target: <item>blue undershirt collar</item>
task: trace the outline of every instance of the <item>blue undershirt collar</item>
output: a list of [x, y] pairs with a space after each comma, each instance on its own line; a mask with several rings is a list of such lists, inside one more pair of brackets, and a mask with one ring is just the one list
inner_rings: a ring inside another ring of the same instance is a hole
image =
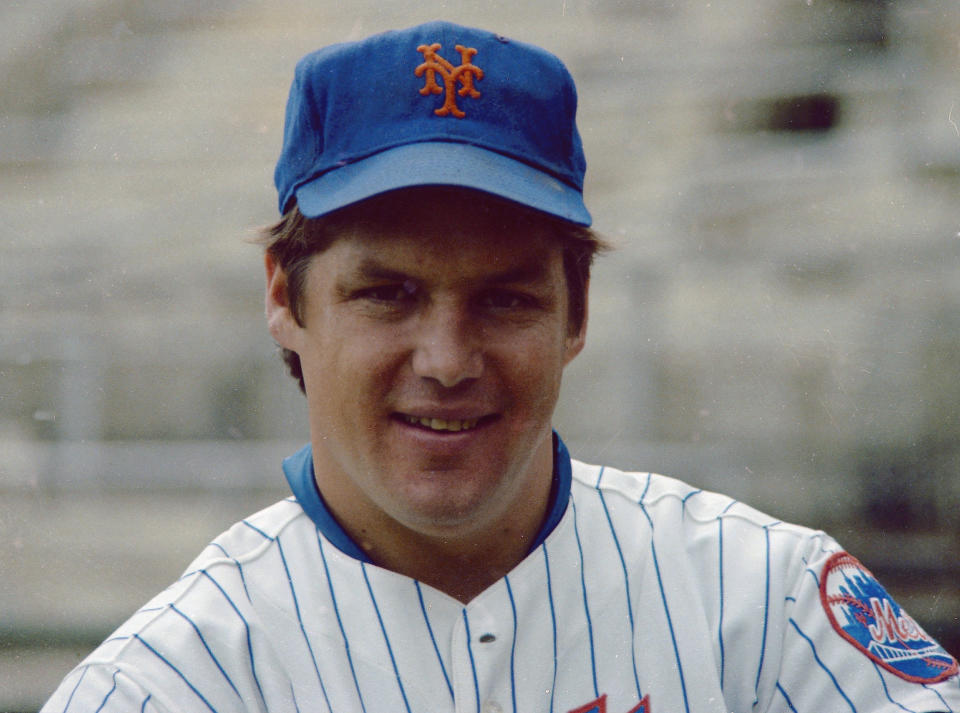
[[[327, 539], [344, 553], [365, 563], [372, 564], [371, 560], [343, 529], [330, 512], [325, 503], [316, 483], [312, 457], [312, 447], [308, 445], [282, 461], [283, 472], [297, 501]], [[553, 476], [547, 516], [529, 551], [538, 548], [561, 520], [566, 509], [570, 495], [572, 476], [572, 469], [569, 452], [558, 435], [554, 430], [553, 435], [554, 454], [553, 465]]]

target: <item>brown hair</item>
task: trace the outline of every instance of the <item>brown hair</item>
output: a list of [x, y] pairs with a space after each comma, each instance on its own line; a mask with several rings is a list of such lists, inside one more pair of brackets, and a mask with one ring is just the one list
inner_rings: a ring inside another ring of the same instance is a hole
[[[462, 192], [463, 188], [425, 187], [392, 192], [346, 207], [319, 218], [305, 218], [295, 204], [274, 224], [264, 229], [258, 241], [273, 258], [287, 278], [287, 299], [292, 314], [299, 325], [304, 326], [302, 295], [311, 258], [329, 247], [337, 237], [359, 224], [375, 225], [378, 220], [394, 222], [404, 206], [412, 204], [410, 193], [419, 191]], [[587, 285], [594, 256], [610, 247], [594, 230], [487, 194], [471, 197], [473, 206], [480, 205], [482, 210], [499, 211], [508, 225], [515, 220], [520, 224], [545, 226], [547, 234], [554, 236], [561, 246], [568, 296], [568, 325], [571, 332], [579, 331], [586, 317]], [[281, 347], [281, 355], [292, 377], [298, 381], [302, 392], [305, 388], [299, 354]]]

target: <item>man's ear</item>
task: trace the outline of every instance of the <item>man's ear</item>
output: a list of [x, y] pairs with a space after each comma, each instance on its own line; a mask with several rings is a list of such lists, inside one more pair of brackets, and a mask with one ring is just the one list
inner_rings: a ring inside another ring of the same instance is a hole
[[291, 309], [289, 301], [287, 275], [270, 252], [266, 252], [264, 260], [266, 279], [265, 302], [265, 312], [269, 331], [274, 340], [282, 347], [295, 351], [295, 336], [301, 328]]

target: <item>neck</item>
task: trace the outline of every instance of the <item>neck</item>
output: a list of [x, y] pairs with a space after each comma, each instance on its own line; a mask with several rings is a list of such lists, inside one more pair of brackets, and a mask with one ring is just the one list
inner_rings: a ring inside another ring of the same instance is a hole
[[425, 536], [407, 530], [402, 533], [391, 532], [394, 528], [378, 528], [375, 541], [368, 540], [360, 533], [351, 533], [372, 562], [382, 567], [408, 576], [447, 594], [466, 604], [503, 577], [525, 558], [544, 520], [549, 500], [549, 487], [533, 502], [528, 502], [527, 512], [533, 515], [466, 537]]
[[358, 491], [338, 492], [337, 482], [327, 483], [320, 476], [326, 472], [316, 465], [316, 452], [308, 446], [284, 461], [284, 472], [296, 497], [308, 515], [336, 546], [352, 556], [415, 579], [466, 603], [507, 574], [529, 554], [549, 522], [553, 523], [565, 507], [569, 493], [569, 458], [560, 444], [555, 465], [553, 437], [547, 437], [524, 475], [514, 482], [519, 486], [504, 498], [509, 507], [493, 509], [497, 514], [444, 525], [436, 521], [405, 524], [378, 507], [357, 509], [366, 500]]

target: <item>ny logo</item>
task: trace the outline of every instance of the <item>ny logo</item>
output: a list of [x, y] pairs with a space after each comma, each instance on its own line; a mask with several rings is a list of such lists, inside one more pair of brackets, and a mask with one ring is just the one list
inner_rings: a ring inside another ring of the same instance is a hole
[[[603, 694], [598, 698], [584, 705], [570, 711], [568, 713], [607, 713], [606, 694]], [[652, 713], [648, 694], [634, 707], [626, 713]]]
[[[483, 78], [483, 70], [470, 62], [478, 50], [457, 45], [454, 48], [461, 54], [461, 64], [457, 67], [436, 53], [442, 47], [438, 42], [430, 45], [419, 45], [417, 51], [423, 53], [425, 61], [416, 68], [415, 73], [417, 77], [425, 75], [425, 85], [418, 91], [424, 96], [445, 92], [445, 100], [443, 106], [433, 112], [439, 116], [451, 115], [462, 119], [466, 114], [456, 105], [456, 95], [477, 98], [481, 95], [474, 87], [474, 79], [479, 80]], [[444, 86], [442, 90], [436, 80], [437, 73], [442, 78]], [[455, 88], [458, 82], [462, 85], [458, 92]]]

